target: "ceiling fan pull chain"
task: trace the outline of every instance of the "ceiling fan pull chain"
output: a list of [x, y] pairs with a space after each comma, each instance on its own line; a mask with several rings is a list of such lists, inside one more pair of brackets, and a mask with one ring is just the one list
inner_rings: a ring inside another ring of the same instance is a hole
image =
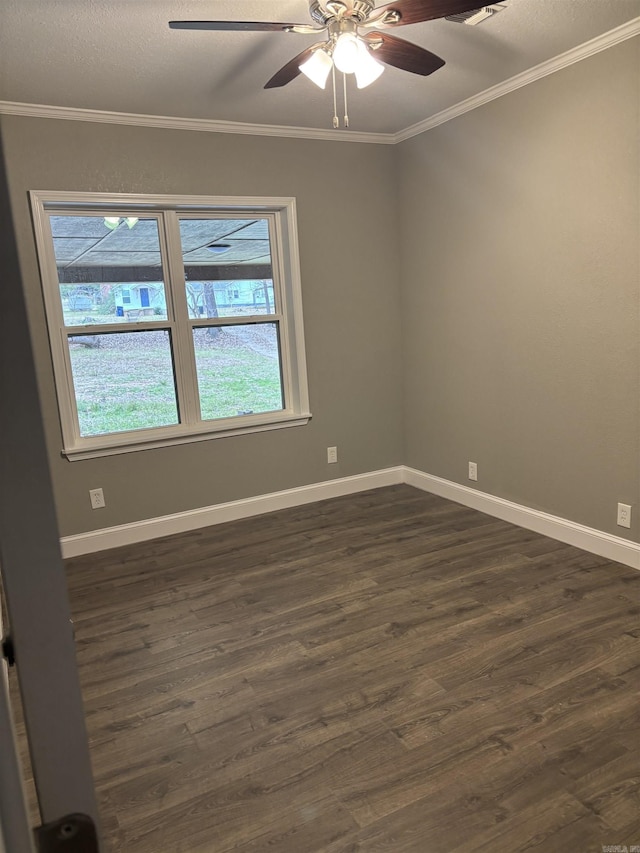
[[347, 77], [346, 73], [343, 73], [343, 87], [344, 109], [344, 127], [349, 128], [348, 104], [347, 99]]
[[335, 67], [332, 62], [332, 72], [333, 94], [333, 106], [334, 110], [333, 119], [333, 127], [337, 129], [339, 126], [339, 119], [337, 115], [337, 105], [336, 86], [335, 71]]

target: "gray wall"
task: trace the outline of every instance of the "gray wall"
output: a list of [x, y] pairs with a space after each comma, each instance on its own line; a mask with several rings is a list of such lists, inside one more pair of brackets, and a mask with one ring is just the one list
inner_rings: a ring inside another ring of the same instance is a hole
[[[402, 460], [401, 350], [397, 271], [397, 226], [395, 161], [393, 147], [204, 133], [4, 116], [2, 124], [19, 250], [32, 328], [61, 535], [68, 535], [401, 464]], [[304, 314], [312, 421], [306, 426], [68, 463], [60, 454], [61, 439], [27, 194], [28, 189], [297, 197]], [[88, 489], [102, 486], [107, 509], [95, 511], [90, 509]], [[338, 445], [339, 464], [327, 466], [326, 446]]]
[[[30, 312], [61, 533], [67, 535], [400, 464], [468, 485], [467, 461], [479, 463], [478, 489], [637, 541], [640, 517], [640, 311], [638, 241], [638, 39], [623, 43], [395, 147], [216, 134], [13, 117], [2, 120], [18, 240]], [[70, 463], [63, 459], [39, 279], [26, 195], [28, 189], [295, 196], [297, 200], [312, 420], [309, 426]], [[634, 523], [630, 533], [615, 525], [616, 502], [634, 504]], [[88, 489], [103, 486], [108, 508], [94, 512], [89, 508]], [[340, 464], [326, 465], [326, 446], [338, 444]]]
[[[467, 485], [467, 462], [479, 463], [478, 489], [636, 541], [640, 527], [640, 325], [638, 104], [639, 39], [634, 39], [561, 71], [400, 145], [400, 186], [403, 328], [404, 332], [406, 465]], [[635, 505], [632, 531], [615, 526], [617, 501]]]

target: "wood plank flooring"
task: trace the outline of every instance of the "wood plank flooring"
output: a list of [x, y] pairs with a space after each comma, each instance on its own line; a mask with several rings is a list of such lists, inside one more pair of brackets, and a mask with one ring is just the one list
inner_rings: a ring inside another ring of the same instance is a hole
[[93, 761], [107, 851], [134, 853], [509, 853], [516, 851], [599, 853], [604, 845], [640, 845], [640, 573], [406, 486], [394, 486], [67, 561], [69, 583]]

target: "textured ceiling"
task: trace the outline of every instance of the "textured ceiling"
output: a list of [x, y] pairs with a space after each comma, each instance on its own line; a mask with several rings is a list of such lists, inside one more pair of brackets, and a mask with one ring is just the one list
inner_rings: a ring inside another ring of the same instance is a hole
[[[168, 20], [203, 19], [309, 22], [307, 0], [52, 0], [0, 0], [0, 101], [59, 106], [150, 115], [323, 129], [331, 128], [332, 98], [329, 88], [323, 92], [301, 75], [283, 89], [264, 90], [263, 85], [280, 66], [318, 39], [313, 34], [194, 32], [169, 30]], [[403, 27], [394, 34], [423, 46], [444, 58], [447, 65], [431, 76], [422, 78], [390, 67], [369, 89], [351, 92], [349, 108], [352, 129], [365, 132], [396, 133], [626, 23], [640, 15], [640, 0], [504, 0], [508, 8], [476, 27], [441, 20]]]

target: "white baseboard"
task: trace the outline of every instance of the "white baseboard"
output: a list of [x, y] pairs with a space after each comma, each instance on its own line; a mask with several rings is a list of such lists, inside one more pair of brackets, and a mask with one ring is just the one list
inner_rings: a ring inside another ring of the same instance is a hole
[[532, 509], [469, 487], [458, 484], [405, 466], [403, 470], [403, 482], [422, 490], [429, 492], [549, 537], [640, 570], [640, 544], [547, 513]]
[[139, 521], [61, 538], [62, 556], [66, 558], [150, 540], [156, 538], [197, 529], [230, 521], [367, 490], [402, 483], [403, 473], [402, 466], [332, 480], [174, 514]]
[[376, 488], [404, 483], [552, 538], [640, 570], [640, 544], [555, 516], [404, 466], [397, 467], [351, 476], [202, 508], [65, 537], [61, 540], [62, 554], [66, 558], [146, 541], [156, 538], [314, 502]]

